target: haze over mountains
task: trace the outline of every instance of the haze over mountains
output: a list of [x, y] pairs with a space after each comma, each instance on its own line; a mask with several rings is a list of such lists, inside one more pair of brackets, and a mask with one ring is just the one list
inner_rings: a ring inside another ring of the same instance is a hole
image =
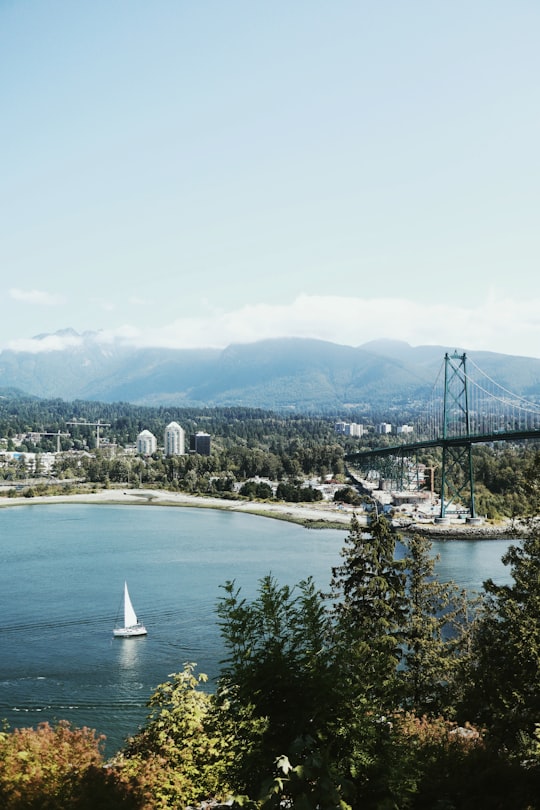
[[[145, 405], [204, 406], [225, 406], [240, 405], [267, 409], [336, 410], [388, 403], [398, 404], [427, 398], [442, 368], [445, 352], [467, 351], [458, 347], [426, 346], [413, 347], [401, 341], [376, 341], [353, 347], [312, 339], [282, 338], [246, 344], [233, 344], [224, 349], [190, 349], [132, 348], [120, 343], [101, 343], [98, 332], [79, 335], [72, 330], [63, 330], [56, 335], [73, 337], [73, 345], [60, 350], [33, 352], [6, 350], [0, 352], [0, 390], [15, 390], [41, 398], [82, 399], [108, 402], [121, 401]], [[486, 373], [509, 391], [531, 399], [540, 399], [540, 359], [485, 352], [467, 352], [467, 356]], [[51, 336], [41, 335], [34, 340], [44, 340]]]

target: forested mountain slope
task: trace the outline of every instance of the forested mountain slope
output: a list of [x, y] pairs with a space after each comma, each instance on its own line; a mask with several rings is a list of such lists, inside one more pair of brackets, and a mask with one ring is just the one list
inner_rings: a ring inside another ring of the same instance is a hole
[[[312, 339], [283, 338], [247, 344], [233, 344], [224, 349], [135, 349], [119, 344], [103, 344], [95, 333], [78, 334], [65, 329], [73, 338], [73, 345], [62, 350], [33, 352], [6, 350], [0, 353], [0, 387], [17, 389], [30, 395], [52, 398], [98, 400], [104, 402], [125, 401], [139, 404], [187, 406], [243, 406], [282, 410], [294, 408], [305, 411], [338, 410], [387, 403], [400, 405], [427, 397], [440, 371], [446, 351], [453, 351], [455, 347], [429, 346], [413, 347], [404, 342], [377, 341], [353, 347]], [[499, 383], [515, 393], [534, 398], [540, 396], [540, 359], [468, 351], [468, 356]]]

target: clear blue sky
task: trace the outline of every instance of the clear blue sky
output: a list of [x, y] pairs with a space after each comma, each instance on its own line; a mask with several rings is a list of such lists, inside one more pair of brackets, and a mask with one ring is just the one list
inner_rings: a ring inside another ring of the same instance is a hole
[[311, 336], [354, 345], [382, 337], [540, 357], [540, 103], [540, 5], [536, 1], [423, 2], [342, 0], [146, 1], [0, 0], [0, 203], [0, 346], [28, 347], [27, 337], [68, 327], [149, 345], [204, 346], [283, 335]]

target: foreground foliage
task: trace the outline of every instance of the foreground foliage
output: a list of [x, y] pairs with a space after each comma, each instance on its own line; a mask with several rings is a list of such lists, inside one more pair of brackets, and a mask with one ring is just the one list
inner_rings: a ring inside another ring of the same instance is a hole
[[152, 808], [178, 807], [211, 797], [228, 795], [227, 770], [232, 761], [227, 739], [216, 722], [217, 718], [212, 697], [198, 687], [206, 681], [205, 675], [194, 676], [194, 665], [188, 663], [183, 671], [173, 676], [172, 680], [160, 685], [150, 700], [151, 712], [146, 726], [129, 741], [124, 751], [115, 759], [114, 768], [125, 778], [138, 780], [152, 799]]
[[501, 587], [488, 580], [481, 609], [477, 613], [452, 583], [438, 583], [429, 541], [415, 536], [404, 542], [404, 558], [396, 560], [396, 537], [384, 519], [377, 519], [368, 536], [354, 520], [333, 578], [331, 595], [321, 593], [310, 578], [294, 587], [280, 585], [270, 574], [262, 579], [255, 599], [248, 601], [234, 582], [225, 583], [217, 611], [227, 655], [213, 693], [191, 663], [155, 690], [146, 724], [104, 768], [100, 738], [87, 729], [43, 726], [0, 734], [0, 806], [10, 810], [37, 808], [135, 808], [143, 810], [187, 807], [209, 799], [234, 801], [239, 806], [264, 810], [283, 807], [319, 810], [531, 810], [540, 806], [540, 738], [537, 731], [540, 711], [540, 534], [536, 532], [509, 549], [503, 560], [509, 567], [513, 583]]
[[486, 594], [481, 620], [474, 638], [474, 649], [467, 680], [468, 685], [464, 701], [466, 711], [488, 726], [492, 735], [506, 746], [514, 748], [524, 736], [531, 737], [540, 718], [540, 532], [523, 539], [519, 546], [511, 546], [501, 560], [510, 567], [513, 583], [508, 585], [496, 585], [491, 579], [484, 583]]
[[55, 728], [46, 723], [40, 724], [37, 729], [25, 728], [16, 730], [10, 734], [4, 732], [0, 734], [0, 806], [5, 810], [88, 810], [98, 807], [105, 809], [112, 808], [141, 809], [152, 806], [145, 803], [137, 780], [126, 779], [122, 774], [103, 767], [102, 745], [103, 739], [87, 728], [73, 729], [65, 722], [60, 722]]

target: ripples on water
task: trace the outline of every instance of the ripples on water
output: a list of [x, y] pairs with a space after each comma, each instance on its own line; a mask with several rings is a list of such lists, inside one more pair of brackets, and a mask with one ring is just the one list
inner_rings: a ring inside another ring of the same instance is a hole
[[[235, 579], [245, 597], [254, 597], [260, 578], [271, 572], [281, 584], [292, 585], [312, 574], [318, 586], [327, 590], [333, 565], [338, 564], [346, 530], [307, 530], [290, 523], [221, 511], [167, 507], [129, 507], [68, 504], [58, 505], [12, 507], [0, 510], [0, 648], [0, 719], [6, 718], [11, 727], [33, 725], [43, 720], [68, 719], [78, 726], [87, 725], [108, 736], [107, 750], [110, 754], [145, 720], [147, 700], [155, 687], [189, 660], [212, 679], [216, 677], [223, 652], [214, 610], [225, 580]], [[434, 544], [441, 557], [439, 568], [441, 579], [453, 579], [466, 588], [479, 588], [484, 578], [505, 576], [500, 559], [509, 542], [496, 540]], [[128, 582], [135, 609], [148, 628], [148, 636], [136, 639], [112, 639], [112, 629], [120, 608], [124, 578]]]

